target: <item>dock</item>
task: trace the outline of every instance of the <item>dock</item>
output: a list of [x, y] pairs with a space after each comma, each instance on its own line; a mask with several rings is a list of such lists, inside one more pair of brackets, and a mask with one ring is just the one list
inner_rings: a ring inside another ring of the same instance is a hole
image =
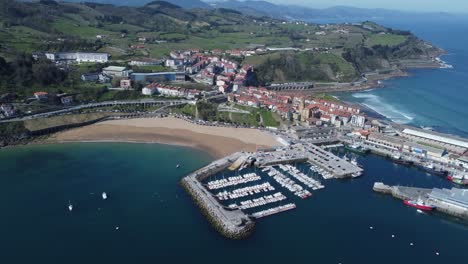
[[373, 190], [380, 193], [389, 194], [396, 198], [403, 200], [412, 200], [420, 198], [428, 200], [426, 198], [431, 191], [431, 189], [420, 188], [400, 186], [392, 186], [386, 185], [380, 182], [376, 182], [375, 184], [374, 182]]
[[241, 239], [249, 236], [252, 231], [253, 231], [255, 224], [242, 210], [225, 208], [203, 185], [201, 181], [214, 174], [226, 169], [236, 160], [241, 156], [245, 154], [242, 153], [234, 153], [234, 154], [214, 162], [197, 171], [191, 173], [181, 180], [181, 184], [185, 190], [189, 193], [193, 200], [198, 205], [209, 221], [222, 235], [232, 239]]
[[[280, 192], [269, 194], [267, 193], [276, 189], [268, 182], [261, 181], [262, 177], [255, 172], [249, 172], [231, 177], [206, 181], [212, 176], [226, 170], [235, 170], [239, 171], [250, 166], [255, 166], [259, 168], [282, 187], [286, 189], [292, 194], [302, 199], [306, 199], [313, 194], [308, 189], [315, 191], [325, 187], [319, 181], [302, 172], [290, 164], [307, 162], [311, 164], [310, 171], [317, 173], [326, 179], [335, 178], [355, 177], [361, 175], [363, 170], [357, 166], [313, 144], [307, 143], [265, 151], [260, 151], [253, 153], [238, 152], [213, 162], [204, 167], [189, 174], [182, 179], [181, 184], [213, 226], [224, 236], [234, 239], [241, 239], [250, 235], [255, 225], [254, 218], [259, 218], [296, 208], [294, 203], [279, 206], [272, 204], [282, 202], [288, 198]], [[271, 204], [275, 207], [257, 212], [250, 215], [243, 211], [253, 208]], [[253, 195], [255, 197], [239, 203], [235, 202], [229, 205], [222, 204], [221, 201], [233, 200]], [[262, 197], [255, 198], [258, 194], [264, 194]], [[245, 186], [253, 182], [254, 186]], [[278, 170], [272, 166], [279, 166]], [[237, 185], [241, 186], [235, 189]]]
[[344, 178], [357, 177], [363, 174], [363, 169], [339, 157], [328, 151], [313, 144], [306, 143], [304, 144], [297, 144], [291, 147], [285, 147], [272, 152], [264, 153], [259, 153], [252, 155], [258, 160], [256, 164], [260, 167], [273, 166], [273, 165], [297, 163], [304, 162], [308, 162], [326, 172], [329, 176], [325, 175], [325, 178]]
[[373, 190], [380, 193], [389, 194], [398, 199], [409, 200], [422, 199], [426, 205], [434, 206], [435, 211], [456, 217], [465, 221], [468, 221], [468, 190], [455, 188], [449, 189], [440, 189], [436, 188], [430, 189], [399, 186], [392, 186], [386, 185], [380, 182], [375, 182], [373, 188]]

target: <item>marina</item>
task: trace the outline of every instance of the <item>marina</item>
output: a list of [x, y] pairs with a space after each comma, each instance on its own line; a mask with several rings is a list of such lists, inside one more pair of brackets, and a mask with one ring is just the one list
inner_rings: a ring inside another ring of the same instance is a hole
[[[242, 238], [250, 234], [255, 224], [249, 217], [254, 219], [261, 218], [296, 208], [295, 199], [299, 201], [311, 197], [313, 191], [324, 189], [325, 185], [320, 182], [319, 176], [326, 180], [337, 178], [352, 178], [362, 175], [363, 170], [355, 160], [349, 160], [339, 157], [323, 148], [310, 143], [303, 143], [290, 146], [264, 150], [252, 153], [238, 152], [217, 161], [183, 178], [181, 183], [219, 232], [229, 238]], [[291, 197], [277, 190], [282, 188], [290, 193]], [[256, 212], [250, 212], [254, 208], [261, 208]], [[280, 204], [284, 201], [288, 201], [286, 205]], [[246, 197], [251, 198], [246, 200], [240, 200]]]
[[264, 192], [274, 191], [276, 189], [268, 182], [265, 183], [252, 186], [248, 186], [243, 188], [236, 189], [232, 191], [227, 191], [219, 192], [216, 196], [219, 200], [223, 200], [236, 199]]
[[322, 189], [326, 187], [319, 182], [319, 181], [312, 178], [306, 175], [296, 168], [288, 164], [286, 165], [279, 165], [280, 169], [281, 169], [289, 174], [299, 181], [304, 184], [308, 187], [314, 190]]
[[236, 176], [225, 179], [210, 181], [207, 185], [209, 190], [214, 190], [237, 185], [246, 183], [260, 180], [261, 178], [257, 175], [254, 173], [250, 173], [240, 176]]
[[307, 197], [311, 196], [311, 193], [303, 188], [302, 186], [298, 184], [294, 181], [286, 176], [282, 173], [276, 169], [272, 167], [269, 168], [268, 176], [272, 177], [281, 187], [285, 188], [295, 195], [303, 199], [307, 198]]
[[257, 207], [262, 206], [273, 203], [285, 200], [288, 197], [284, 196], [281, 192], [279, 192], [272, 195], [268, 195], [258, 198], [251, 200], [242, 201], [241, 200], [240, 205], [234, 204], [229, 205], [229, 208], [233, 209], [237, 209], [238, 208], [243, 209], [243, 210]]

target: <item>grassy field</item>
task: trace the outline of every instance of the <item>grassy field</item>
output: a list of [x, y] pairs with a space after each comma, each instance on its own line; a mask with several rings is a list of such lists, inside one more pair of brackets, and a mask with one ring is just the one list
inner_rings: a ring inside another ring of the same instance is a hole
[[47, 118], [37, 119], [24, 121], [24, 125], [28, 130], [33, 131], [64, 125], [80, 123], [95, 120], [111, 114], [107, 113], [89, 113], [87, 114], [83, 114], [67, 115], [51, 117]]
[[275, 53], [270, 53], [262, 55], [257, 55], [246, 57], [243, 62], [243, 64], [247, 64], [251, 65], [256, 66], [263, 64], [268, 58], [272, 59], [276, 59], [280, 57], [280, 52], [273, 52]]
[[400, 44], [404, 42], [407, 38], [406, 36], [390, 34], [374, 34], [369, 37], [366, 42], [368, 46], [382, 45], [383, 46], [395, 46]]

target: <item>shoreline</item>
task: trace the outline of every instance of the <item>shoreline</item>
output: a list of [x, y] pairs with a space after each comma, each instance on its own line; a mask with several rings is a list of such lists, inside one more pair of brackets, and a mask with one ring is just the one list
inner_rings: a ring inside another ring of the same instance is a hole
[[155, 119], [137, 119], [108, 121], [92, 125], [56, 133], [45, 139], [40, 141], [38, 144], [87, 142], [91, 143], [108, 142], [159, 144], [180, 146], [192, 148], [204, 151], [214, 158], [220, 158], [240, 151], [253, 152], [261, 148], [269, 148], [280, 145], [275, 136], [260, 130], [244, 128], [216, 127], [210, 127], [192, 124], [184, 120], [173, 118], [159, 118]]

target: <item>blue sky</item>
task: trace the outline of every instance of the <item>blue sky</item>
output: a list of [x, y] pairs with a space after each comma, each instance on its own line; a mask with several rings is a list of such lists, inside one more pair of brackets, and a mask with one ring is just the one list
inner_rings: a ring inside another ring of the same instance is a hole
[[468, 13], [468, 0], [266, 0], [268, 1], [280, 4], [295, 4], [319, 8], [323, 8], [333, 6], [342, 5], [358, 7], [373, 8], [382, 8], [400, 10], [420, 11], [424, 12], [429, 11], [438, 11], [462, 13]]

